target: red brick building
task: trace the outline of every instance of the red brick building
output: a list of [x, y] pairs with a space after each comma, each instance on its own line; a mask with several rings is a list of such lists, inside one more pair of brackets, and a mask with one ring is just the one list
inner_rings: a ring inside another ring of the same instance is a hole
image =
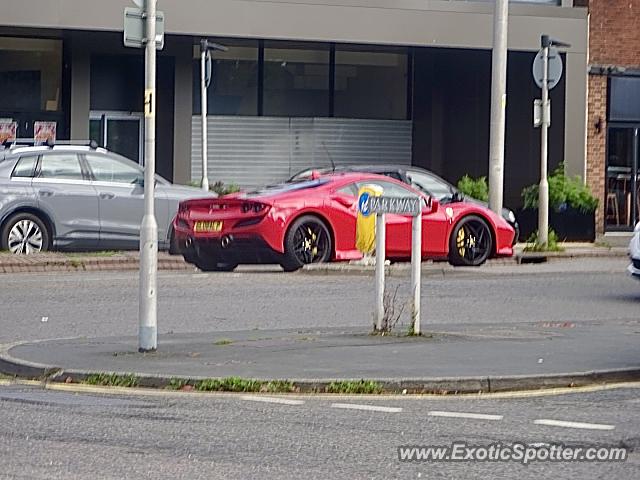
[[589, 60], [587, 132], [587, 163], [586, 182], [601, 200], [596, 220], [597, 232], [629, 231], [638, 220], [640, 207], [640, 0], [574, 0], [574, 6], [589, 6]]

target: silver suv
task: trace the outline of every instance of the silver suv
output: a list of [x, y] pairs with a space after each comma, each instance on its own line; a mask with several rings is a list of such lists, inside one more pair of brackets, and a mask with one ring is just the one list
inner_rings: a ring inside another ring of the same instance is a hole
[[[128, 159], [97, 146], [93, 142], [90, 146], [72, 145], [26, 146], [14, 145], [8, 148], [0, 147], [0, 248], [20, 255], [52, 249], [76, 250], [136, 249], [139, 245], [139, 230], [144, 210], [144, 176], [142, 167]], [[172, 246], [171, 222], [177, 211], [179, 202], [185, 199], [208, 196], [197, 188], [174, 185], [157, 176], [156, 184], [155, 209], [158, 225], [159, 247], [166, 249]]]

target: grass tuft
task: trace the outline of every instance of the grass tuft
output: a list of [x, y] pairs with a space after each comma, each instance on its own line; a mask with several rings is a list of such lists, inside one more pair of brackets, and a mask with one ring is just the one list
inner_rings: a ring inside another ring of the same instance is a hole
[[135, 387], [139, 384], [139, 380], [135, 375], [127, 374], [129, 375], [108, 374], [102, 373], [100, 374], [93, 374], [88, 376], [82, 383], [92, 385], [119, 387]]
[[381, 385], [377, 381], [365, 380], [354, 381], [348, 380], [340, 381], [331, 382], [326, 388], [326, 393], [347, 394], [377, 394], [382, 393], [383, 390]]

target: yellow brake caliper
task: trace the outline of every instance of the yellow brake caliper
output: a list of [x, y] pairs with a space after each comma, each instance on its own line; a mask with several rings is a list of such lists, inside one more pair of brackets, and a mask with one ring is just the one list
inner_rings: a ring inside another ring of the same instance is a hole
[[316, 256], [318, 252], [317, 241], [317, 236], [316, 234], [312, 232], [310, 228], [308, 228], [308, 231], [311, 236], [311, 240], [310, 244], [312, 245], [311, 252], [312, 252], [312, 256], [315, 257]]
[[460, 255], [462, 257], [464, 257], [465, 251], [465, 233], [464, 228], [460, 228], [457, 234], [456, 244]]

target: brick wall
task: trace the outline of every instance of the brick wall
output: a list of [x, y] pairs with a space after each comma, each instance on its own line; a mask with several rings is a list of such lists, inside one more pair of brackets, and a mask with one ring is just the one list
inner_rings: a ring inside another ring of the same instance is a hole
[[[640, 68], [640, 0], [583, 0], [574, 2], [575, 6], [588, 4], [590, 18], [589, 65], [601, 65], [631, 68]], [[596, 215], [596, 228], [598, 233], [603, 233], [605, 221], [604, 216], [605, 193], [607, 93], [607, 76], [591, 74], [588, 79], [587, 162], [587, 184], [600, 200], [600, 206]], [[597, 133], [595, 124], [601, 118], [601, 132]]]
[[[600, 199], [600, 206], [596, 213], [596, 231], [601, 234], [604, 230], [604, 222], [605, 172], [606, 132], [607, 92], [607, 76], [590, 75], [588, 83], [587, 146], [587, 167], [586, 182], [593, 194]], [[595, 125], [600, 118], [601, 127], [599, 132]]]
[[590, 0], [589, 4], [590, 24], [590, 38], [589, 45], [590, 53], [589, 64], [604, 64], [628, 67], [640, 67], [640, 0]]

